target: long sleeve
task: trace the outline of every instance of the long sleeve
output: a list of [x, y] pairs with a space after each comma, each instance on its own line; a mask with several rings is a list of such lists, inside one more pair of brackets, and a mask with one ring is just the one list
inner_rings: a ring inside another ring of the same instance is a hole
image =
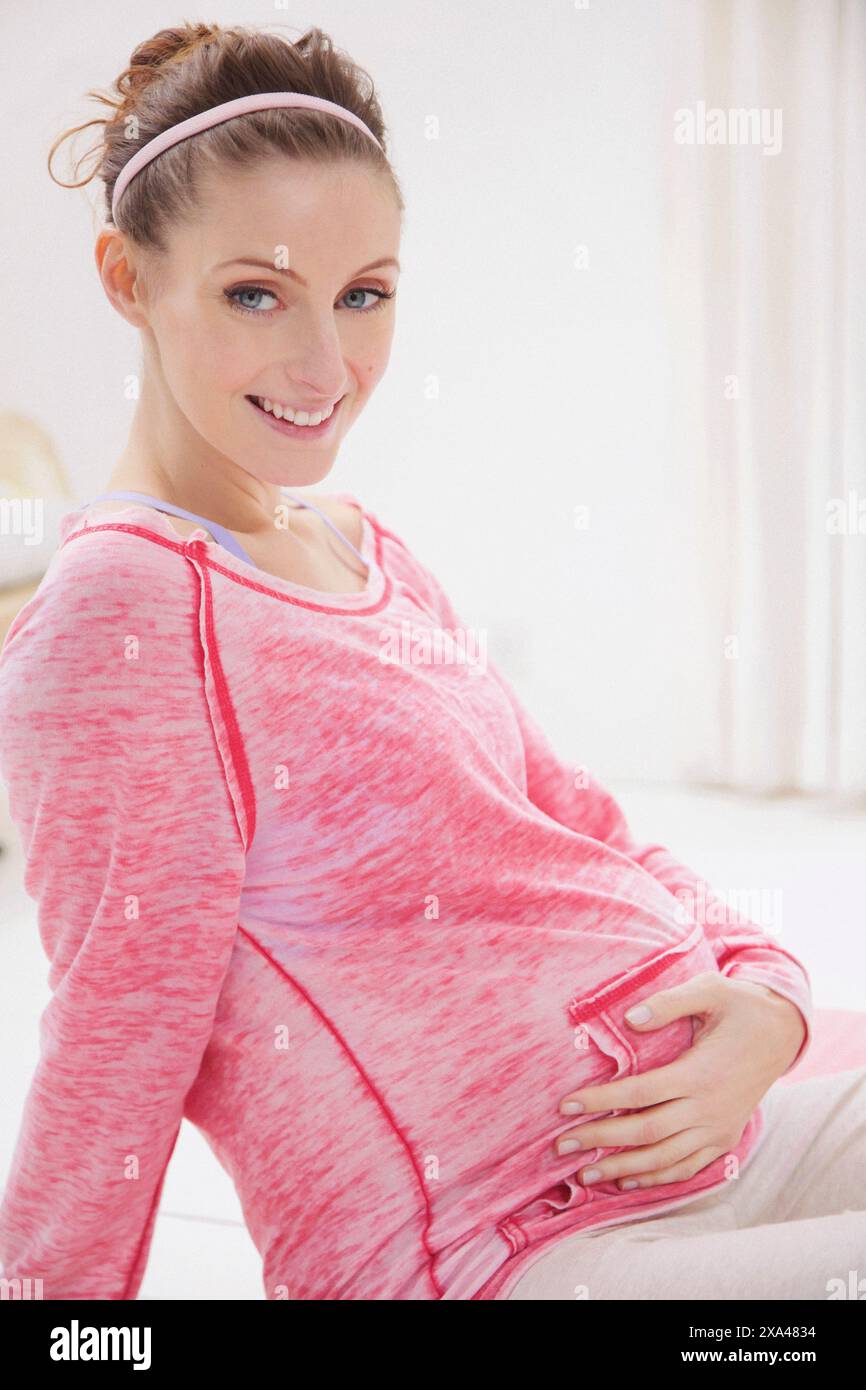
[[143, 1277], [165, 1173], [180, 1128], [186, 1095], [200, 1067], [235, 938], [246, 856], [206, 698], [195, 571], [181, 556], [120, 536], [107, 540], [75, 538], [55, 556], [40, 589], [12, 624], [0, 660], [0, 766], [25, 857], [25, 888], [37, 904], [40, 936], [49, 961], [50, 999], [39, 1022], [40, 1048], [0, 1209], [0, 1258], [5, 1279], [41, 1279], [45, 1299], [135, 1299]]
[[[538, 808], [567, 827], [605, 843], [623, 853], [647, 871], [678, 899], [679, 910], [694, 910], [703, 916], [703, 925], [722, 974], [764, 985], [792, 1002], [799, 1010], [806, 1028], [800, 1048], [783, 1075], [787, 1075], [803, 1057], [812, 1040], [813, 1005], [809, 975], [799, 959], [756, 924], [748, 920], [732, 920], [733, 910], [708, 882], [679, 861], [660, 843], [639, 843], [632, 837], [622, 808], [586, 767], [569, 767], [557, 755], [540, 726], [525, 708], [496, 663], [488, 659], [487, 667], [507, 695], [519, 724], [525, 757], [527, 796]], [[415, 558], [419, 586], [446, 629], [466, 627], [437, 578]]]

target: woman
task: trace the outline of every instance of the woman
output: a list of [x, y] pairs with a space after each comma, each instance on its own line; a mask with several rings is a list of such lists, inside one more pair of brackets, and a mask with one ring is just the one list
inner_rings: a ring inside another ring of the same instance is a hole
[[[702, 1200], [712, 1214], [746, 1192], [767, 1119], [759, 1101], [808, 1047], [812, 999], [803, 965], [754, 926], [703, 921], [689, 908], [703, 885], [660, 846], [634, 844], [616, 801], [586, 771], [565, 768], [494, 665], [484, 665], [441, 586], [405, 543], [348, 493], [305, 501], [281, 490], [319, 483], [385, 370], [393, 334], [402, 196], [383, 149], [383, 119], [368, 78], [314, 29], [295, 44], [259, 31], [188, 24], [140, 44], [118, 83], [100, 166], [112, 219], [95, 246], [107, 298], [142, 334], [143, 366], [131, 437], [100, 498], [70, 514], [45, 581], [14, 622], [0, 661], [3, 772], [23, 841], [54, 993], [41, 1022], [42, 1049], [0, 1214], [0, 1257], [7, 1277], [42, 1277], [45, 1298], [134, 1299], [143, 1276], [163, 1180], [183, 1115], [200, 1129], [235, 1183], [271, 1299], [504, 1299], [571, 1239], [621, 1226], [618, 1236]], [[816, 1282], [850, 1254], [846, 1234], [830, 1226], [798, 1294], [824, 1297]], [[801, 1086], [777, 1107], [774, 1132], [808, 1160]], [[576, 1253], [562, 1289], [541, 1296], [568, 1297], [587, 1267]], [[847, 1135], [864, 1113], [862, 1086], [843, 1108]], [[624, 1013], [643, 1001], [657, 1008], [650, 1023], [632, 1028]]]

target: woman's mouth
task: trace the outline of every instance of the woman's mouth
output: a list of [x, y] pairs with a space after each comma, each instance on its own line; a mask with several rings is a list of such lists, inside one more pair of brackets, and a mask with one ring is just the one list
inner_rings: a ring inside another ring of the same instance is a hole
[[283, 435], [292, 438], [312, 441], [322, 439], [331, 431], [345, 396], [341, 397], [332, 408], [330, 415], [318, 424], [298, 424], [286, 419], [281, 419], [265, 408], [264, 402], [266, 398], [249, 395], [245, 397], [254, 409], [258, 417], [266, 424]]

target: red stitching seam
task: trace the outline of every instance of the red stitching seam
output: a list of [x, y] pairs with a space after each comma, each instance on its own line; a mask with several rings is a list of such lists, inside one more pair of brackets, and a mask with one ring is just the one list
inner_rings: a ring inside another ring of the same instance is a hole
[[238, 923], [238, 929], [251, 943], [294, 987], [307, 1001], [349, 1057], [381, 1109], [406, 1152], [414, 1170], [422, 1195], [427, 1215], [427, 1223], [423, 1235], [423, 1241], [429, 1260], [428, 1272], [438, 1298], [442, 1299], [444, 1291], [439, 1287], [434, 1268], [434, 1253], [430, 1248], [428, 1241], [429, 1230], [432, 1223], [432, 1214], [429, 1199], [423, 1179], [411, 1147], [401, 1130], [385, 1100], [336, 1026], [324, 1013], [301, 984], [244, 928]]
[[[206, 567], [202, 566], [200, 571], [205, 603], [205, 628], [217, 696], [228, 733], [230, 752], [241, 787], [246, 823], [245, 852], [249, 850], [255, 834], [257, 814], [254, 788], [243, 743], [231, 697], [220, 659], [213, 614], [212, 586]], [[197, 548], [203, 542], [193, 542]]]
[[[382, 562], [382, 548], [380, 530], [371, 517], [375, 535], [375, 561], [383, 572], [385, 581], [382, 595], [378, 601], [365, 608], [343, 608], [310, 602], [281, 592], [237, 574], [211, 558], [202, 551], [201, 560], [204, 565], [243, 586], [285, 602], [313, 611], [342, 616], [365, 615], [376, 613], [386, 606], [390, 599], [392, 591], [392, 581]], [[122, 531], [142, 537], [180, 554], [188, 555], [190, 546], [203, 545], [203, 542], [175, 542], [137, 525], [129, 523], [106, 523], [99, 525], [83, 527], [67, 536], [59, 548], [80, 537], [104, 530]]]
[[578, 1023], [603, 1009], [607, 1009], [645, 982], [654, 978], [668, 967], [673, 961], [681, 959], [697, 947], [703, 934], [703, 926], [699, 923], [686, 940], [674, 949], [668, 949], [660, 956], [655, 956], [644, 965], [638, 967], [619, 983], [615, 982], [587, 998], [573, 998], [568, 1005], [568, 1013], [573, 1023]]
[[[217, 696], [228, 734], [230, 749], [241, 789], [245, 818], [247, 823], [244, 849], [248, 850], [254, 836], [256, 824], [256, 804], [253, 784], [229, 691], [220, 660], [213, 616], [212, 590], [206, 568], [212, 563], [204, 553], [202, 541], [174, 542], [132, 524], [118, 523], [106, 523], [99, 526], [83, 528], [67, 537], [61, 545], [94, 531], [117, 530], [132, 533], [163, 546], [189, 559], [193, 553], [200, 564], [198, 572], [205, 599], [205, 629], [214, 650], [210, 654]], [[230, 571], [215, 566], [231, 577]]]
[[179, 540], [175, 542], [139, 526], [128, 523], [104, 523], [100, 525], [84, 526], [68, 535], [60, 544], [59, 549], [63, 548], [72, 541], [99, 531], [112, 530], [127, 532], [138, 535], [178, 553], [183, 553], [185, 549], [185, 543]]
[[[390, 576], [384, 571], [385, 582], [382, 595], [379, 600], [365, 608], [343, 608], [310, 602], [299, 598], [281, 593], [257, 582], [236, 574], [209, 557], [202, 555], [203, 562], [211, 569], [231, 579], [241, 585], [315, 612], [345, 616], [373, 614], [385, 607], [390, 599], [392, 588]], [[381, 542], [377, 533], [375, 551], [377, 565], [381, 568]], [[203, 542], [197, 541], [188, 544], [203, 545]]]
[[405, 543], [401, 538], [377, 521], [371, 513], [366, 513], [377, 534], [377, 539], [381, 536], [386, 536], [397, 544], [405, 551], [409, 553], [408, 548]]

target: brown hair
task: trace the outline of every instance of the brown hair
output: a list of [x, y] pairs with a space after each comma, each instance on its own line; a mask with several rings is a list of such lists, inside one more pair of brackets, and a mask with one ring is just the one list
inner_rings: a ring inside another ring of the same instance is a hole
[[[88, 95], [113, 109], [114, 116], [70, 128], [55, 140], [48, 155], [48, 175], [63, 187], [81, 187], [97, 174], [103, 179], [107, 222], [111, 223], [113, 187], [123, 166], [142, 145], [176, 123], [226, 101], [255, 92], [289, 90], [326, 98], [356, 113], [384, 145], [385, 126], [371, 76], [334, 46], [328, 35], [315, 26], [295, 42], [257, 28], [185, 23], [183, 27], [163, 29], [137, 46], [109, 96], [91, 90]], [[165, 251], [164, 229], [194, 213], [199, 189], [198, 176], [207, 168], [222, 165], [249, 167], [259, 160], [278, 154], [321, 162], [357, 161], [388, 176], [400, 212], [405, 210], [399, 183], [387, 156], [350, 123], [324, 113], [294, 108], [278, 108], [248, 113], [180, 142], [146, 165], [127, 187], [119, 204], [117, 227], [142, 246]], [[97, 123], [104, 126], [102, 143], [86, 154], [100, 156], [87, 178], [69, 184], [55, 178], [50, 161], [63, 140]]]

